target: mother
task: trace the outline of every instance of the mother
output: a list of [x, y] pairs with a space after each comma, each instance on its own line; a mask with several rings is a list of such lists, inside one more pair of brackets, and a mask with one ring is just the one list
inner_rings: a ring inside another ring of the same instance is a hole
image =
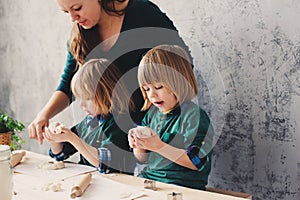
[[96, 52], [92, 57], [106, 58], [114, 62], [123, 75], [128, 72], [135, 72], [134, 76], [125, 80], [126, 86], [134, 89], [132, 96], [136, 109], [130, 114], [135, 123], [139, 123], [144, 115], [140, 110], [143, 104], [143, 99], [138, 86], [136, 74], [138, 64], [146, 51], [155, 46], [161, 44], [176, 44], [181, 46], [188, 51], [188, 48], [180, 37], [177, 30], [170, 19], [153, 3], [147, 0], [56, 0], [62, 11], [70, 16], [73, 26], [72, 32], [68, 44], [68, 51], [66, 65], [59, 85], [47, 103], [28, 127], [29, 137], [37, 139], [41, 145], [43, 141], [42, 133], [49, 122], [50, 119], [63, 110], [72, 102], [72, 94], [70, 88], [70, 82], [78, 67], [80, 67], [92, 52]]

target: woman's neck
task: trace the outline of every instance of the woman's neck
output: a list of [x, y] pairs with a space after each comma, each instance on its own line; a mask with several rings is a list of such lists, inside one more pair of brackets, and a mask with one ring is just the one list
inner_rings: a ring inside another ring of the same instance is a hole
[[104, 10], [102, 6], [101, 7], [101, 15], [100, 20], [98, 23], [100, 30], [100, 32], [104, 32], [108, 29], [109, 30], [110, 28], [119, 27], [121, 23], [121, 25], [122, 25], [125, 13], [124, 10], [128, 6], [129, 0], [127, 0], [123, 2], [114, 1], [114, 6], [111, 6], [113, 8], [117, 11], [123, 11], [119, 14], [117, 14], [117, 13]]
[[103, 10], [102, 9], [102, 14], [101, 19], [98, 24], [100, 38], [103, 44], [103, 51], [107, 51], [113, 47], [116, 42], [121, 31], [123, 23], [124, 17], [124, 15], [118, 16], [120, 15], [112, 15]]

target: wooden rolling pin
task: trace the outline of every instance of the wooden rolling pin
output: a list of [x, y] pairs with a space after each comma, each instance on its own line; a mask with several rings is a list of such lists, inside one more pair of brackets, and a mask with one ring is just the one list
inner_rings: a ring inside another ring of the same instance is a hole
[[90, 183], [92, 176], [92, 174], [90, 173], [83, 175], [79, 181], [77, 185], [76, 183], [71, 189], [70, 197], [73, 199], [77, 197], [80, 197], [84, 192]]
[[26, 152], [24, 151], [19, 151], [21, 152], [16, 152], [12, 154], [10, 161], [11, 166], [14, 167], [19, 164], [24, 156], [25, 156]]

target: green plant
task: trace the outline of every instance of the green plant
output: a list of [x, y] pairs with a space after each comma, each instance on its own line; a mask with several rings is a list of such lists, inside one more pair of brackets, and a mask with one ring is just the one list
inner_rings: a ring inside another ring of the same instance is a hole
[[22, 144], [26, 143], [25, 142], [19, 134], [20, 132], [24, 130], [25, 127], [24, 124], [14, 119], [5, 113], [0, 111], [0, 134], [3, 133], [5, 133], [11, 131], [12, 133], [12, 140], [10, 146], [11, 150], [21, 149], [22, 148]]

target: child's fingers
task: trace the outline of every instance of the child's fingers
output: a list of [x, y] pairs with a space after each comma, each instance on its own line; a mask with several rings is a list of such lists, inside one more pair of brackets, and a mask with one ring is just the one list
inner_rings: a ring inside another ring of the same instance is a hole
[[61, 125], [60, 128], [60, 133], [65, 133], [71, 130], [63, 125]]
[[134, 135], [135, 129], [133, 128], [128, 131], [128, 135], [131, 137], [133, 137], [135, 134]]
[[50, 142], [52, 142], [53, 141], [51, 137], [51, 133], [48, 128], [47, 126], [45, 129], [45, 132], [43, 132], [43, 135], [46, 140]]
[[128, 141], [131, 148], [133, 148], [137, 145], [135, 145], [135, 141], [133, 137], [129, 136], [128, 137]]
[[128, 134], [132, 134], [133, 130], [133, 128], [131, 128], [128, 132]]
[[135, 143], [137, 147], [141, 147], [144, 148], [145, 143], [144, 139], [138, 138], [136, 138], [135, 141]]
[[58, 122], [53, 122], [51, 123], [50, 123], [49, 127], [47, 128], [49, 128], [51, 132], [55, 132], [56, 127], [60, 125], [60, 123]]

